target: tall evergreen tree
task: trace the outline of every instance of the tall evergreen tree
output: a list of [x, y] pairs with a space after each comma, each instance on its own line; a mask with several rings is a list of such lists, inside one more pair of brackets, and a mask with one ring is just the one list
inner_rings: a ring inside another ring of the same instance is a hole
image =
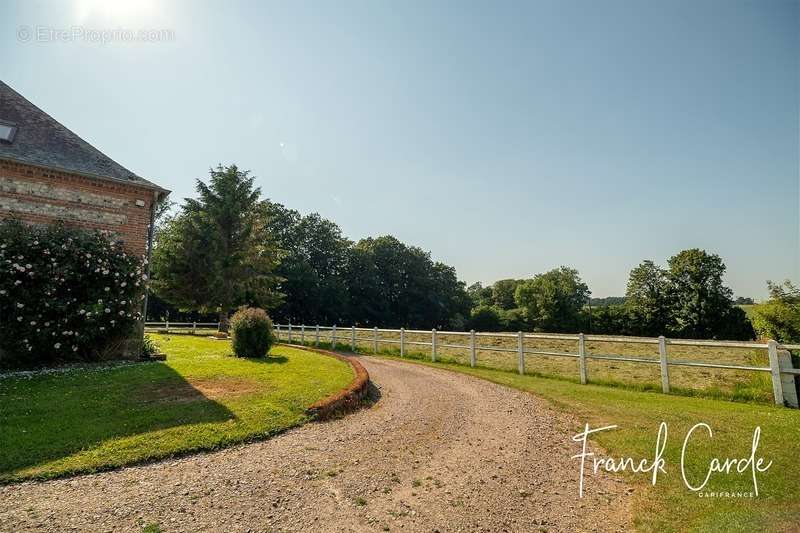
[[273, 272], [276, 261], [276, 253], [266, 231], [266, 220], [259, 206], [260, 189], [254, 186], [254, 178], [234, 165], [223, 167], [211, 169], [208, 184], [198, 179], [196, 185], [198, 199], [187, 199], [181, 211], [164, 225], [158, 234], [153, 254], [154, 290], [161, 298], [181, 308], [219, 312], [220, 330], [227, 331], [228, 315], [237, 305], [245, 303], [269, 307], [278, 303], [279, 298], [274, 289], [277, 279]]

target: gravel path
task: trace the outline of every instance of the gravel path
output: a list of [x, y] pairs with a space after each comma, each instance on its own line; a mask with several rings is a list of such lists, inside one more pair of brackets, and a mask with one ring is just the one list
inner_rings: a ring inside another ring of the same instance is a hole
[[549, 407], [544, 400], [468, 376], [391, 360], [360, 358], [382, 396], [375, 405], [339, 420], [307, 425], [267, 441], [189, 457], [76, 478], [0, 487], [0, 531], [140, 531], [145, 524], [158, 523], [163, 531], [430, 531], [620, 531], [630, 527], [629, 496], [624, 484], [606, 477], [587, 477], [587, 497], [577, 499], [578, 476], [577, 444], [569, 440], [579, 422]]

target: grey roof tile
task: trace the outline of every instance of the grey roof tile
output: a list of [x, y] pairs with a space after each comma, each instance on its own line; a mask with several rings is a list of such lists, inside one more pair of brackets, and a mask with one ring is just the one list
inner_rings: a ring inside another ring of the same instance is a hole
[[163, 191], [164, 189], [128, 170], [105, 155], [51, 117], [0, 80], [0, 121], [12, 122], [17, 125], [17, 131], [12, 143], [0, 142], [0, 159], [7, 159], [39, 166], [107, 179], [130, 182], [138, 185]]

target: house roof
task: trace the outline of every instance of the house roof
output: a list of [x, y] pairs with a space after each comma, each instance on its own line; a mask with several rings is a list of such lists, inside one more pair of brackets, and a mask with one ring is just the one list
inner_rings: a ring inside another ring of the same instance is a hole
[[18, 127], [12, 143], [0, 142], [0, 158], [62, 171], [70, 172], [96, 178], [127, 182], [135, 185], [166, 192], [163, 188], [137, 175], [114, 161], [54, 119], [0, 80], [0, 122], [13, 123]]

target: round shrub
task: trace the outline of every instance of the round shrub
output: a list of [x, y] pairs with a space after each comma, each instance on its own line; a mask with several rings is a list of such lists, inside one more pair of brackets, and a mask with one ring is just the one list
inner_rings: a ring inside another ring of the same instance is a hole
[[107, 233], [67, 228], [61, 224], [49, 226], [28, 226], [16, 220], [0, 221], [0, 315], [2, 322], [0, 329], [0, 367], [32, 367], [74, 361], [98, 359], [107, 347], [125, 337], [140, 318], [145, 278], [143, 259], [126, 254], [120, 243], [112, 241]]
[[265, 357], [275, 341], [271, 319], [263, 309], [242, 307], [232, 317], [230, 321], [230, 328], [234, 353], [238, 357]]

